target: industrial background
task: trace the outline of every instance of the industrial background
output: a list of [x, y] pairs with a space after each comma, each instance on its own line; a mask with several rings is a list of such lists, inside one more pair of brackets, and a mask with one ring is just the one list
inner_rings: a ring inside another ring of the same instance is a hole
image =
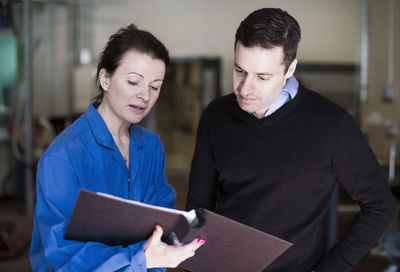
[[[28, 0], [22, 1], [0, 0], [0, 271], [31, 271], [28, 255], [35, 198], [35, 175], [36, 165], [41, 155], [57, 134], [70, 124], [76, 117], [85, 112], [96, 91], [94, 79], [98, 57], [109, 36], [122, 26], [134, 23], [140, 28], [150, 31], [166, 45], [172, 58], [160, 98], [155, 107], [142, 124], [160, 135], [166, 150], [166, 173], [169, 181], [178, 191], [176, 202], [177, 208], [184, 209], [191, 158], [193, 153], [197, 126], [202, 110], [215, 97], [232, 92], [233, 43], [235, 31], [241, 20], [253, 10], [264, 7], [278, 7], [286, 10], [297, 19], [302, 29], [298, 58], [299, 63], [295, 75], [301, 83], [320, 92], [349, 111], [365, 134], [399, 203], [400, 171], [400, 6], [400, 0], [217, 0], [113, 0]], [[354, 271], [396, 271], [400, 256], [399, 237], [393, 249], [385, 249], [384, 243], [379, 243], [360, 263]], [[336, 196], [332, 199], [331, 242], [335, 241], [350, 222], [358, 208], [339, 187]], [[400, 233], [400, 224], [397, 218], [389, 232]]]

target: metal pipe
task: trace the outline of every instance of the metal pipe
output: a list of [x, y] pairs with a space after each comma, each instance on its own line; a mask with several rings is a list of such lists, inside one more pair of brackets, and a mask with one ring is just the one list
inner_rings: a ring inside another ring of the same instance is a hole
[[394, 84], [394, 70], [395, 50], [395, 39], [394, 41], [395, 33], [395, 1], [393, 0], [389, 0], [388, 9], [388, 58], [387, 85], [389, 86], [393, 86]]
[[369, 55], [369, 0], [362, 0], [361, 7], [361, 45], [360, 68], [360, 102], [366, 102], [368, 95], [368, 77]]
[[388, 181], [390, 186], [393, 186], [395, 182], [395, 170], [396, 166], [395, 161], [397, 153], [397, 143], [396, 141], [391, 143], [389, 153], [389, 166]]
[[23, 17], [24, 33], [23, 37], [24, 43], [24, 79], [25, 101], [25, 115], [24, 126], [25, 154], [24, 177], [25, 199], [25, 215], [30, 218], [33, 214], [34, 206], [34, 195], [33, 172], [33, 106], [32, 88], [33, 84], [32, 67], [32, 0], [24, 0], [23, 5]]

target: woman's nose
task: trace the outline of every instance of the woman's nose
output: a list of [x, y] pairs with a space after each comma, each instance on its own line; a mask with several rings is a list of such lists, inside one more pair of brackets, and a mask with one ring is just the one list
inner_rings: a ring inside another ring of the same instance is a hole
[[150, 97], [150, 92], [149, 88], [143, 87], [142, 87], [137, 95], [137, 97], [141, 99], [146, 102], [149, 101]]

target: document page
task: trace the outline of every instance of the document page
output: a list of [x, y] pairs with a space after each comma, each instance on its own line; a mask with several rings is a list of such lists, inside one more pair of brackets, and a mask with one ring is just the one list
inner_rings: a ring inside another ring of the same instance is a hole
[[198, 223], [195, 210], [188, 211], [182, 211], [180, 210], [163, 207], [148, 204], [137, 201], [131, 200], [126, 199], [108, 194], [99, 192], [96, 194], [106, 197], [120, 201], [121, 201], [134, 204], [140, 206], [158, 210], [172, 213], [177, 214], [183, 215], [186, 219], [190, 225], [194, 225]]

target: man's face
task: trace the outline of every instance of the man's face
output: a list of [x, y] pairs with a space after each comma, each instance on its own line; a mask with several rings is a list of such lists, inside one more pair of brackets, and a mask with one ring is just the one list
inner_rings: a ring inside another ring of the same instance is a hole
[[262, 118], [272, 103], [280, 94], [287, 79], [293, 75], [298, 60], [294, 60], [286, 73], [283, 61], [284, 56], [282, 47], [276, 47], [269, 49], [265, 49], [257, 46], [253, 47], [245, 47], [238, 41], [235, 51], [233, 75], [233, 85], [235, 94], [239, 105], [241, 109], [250, 113], [254, 113], [258, 118]]

